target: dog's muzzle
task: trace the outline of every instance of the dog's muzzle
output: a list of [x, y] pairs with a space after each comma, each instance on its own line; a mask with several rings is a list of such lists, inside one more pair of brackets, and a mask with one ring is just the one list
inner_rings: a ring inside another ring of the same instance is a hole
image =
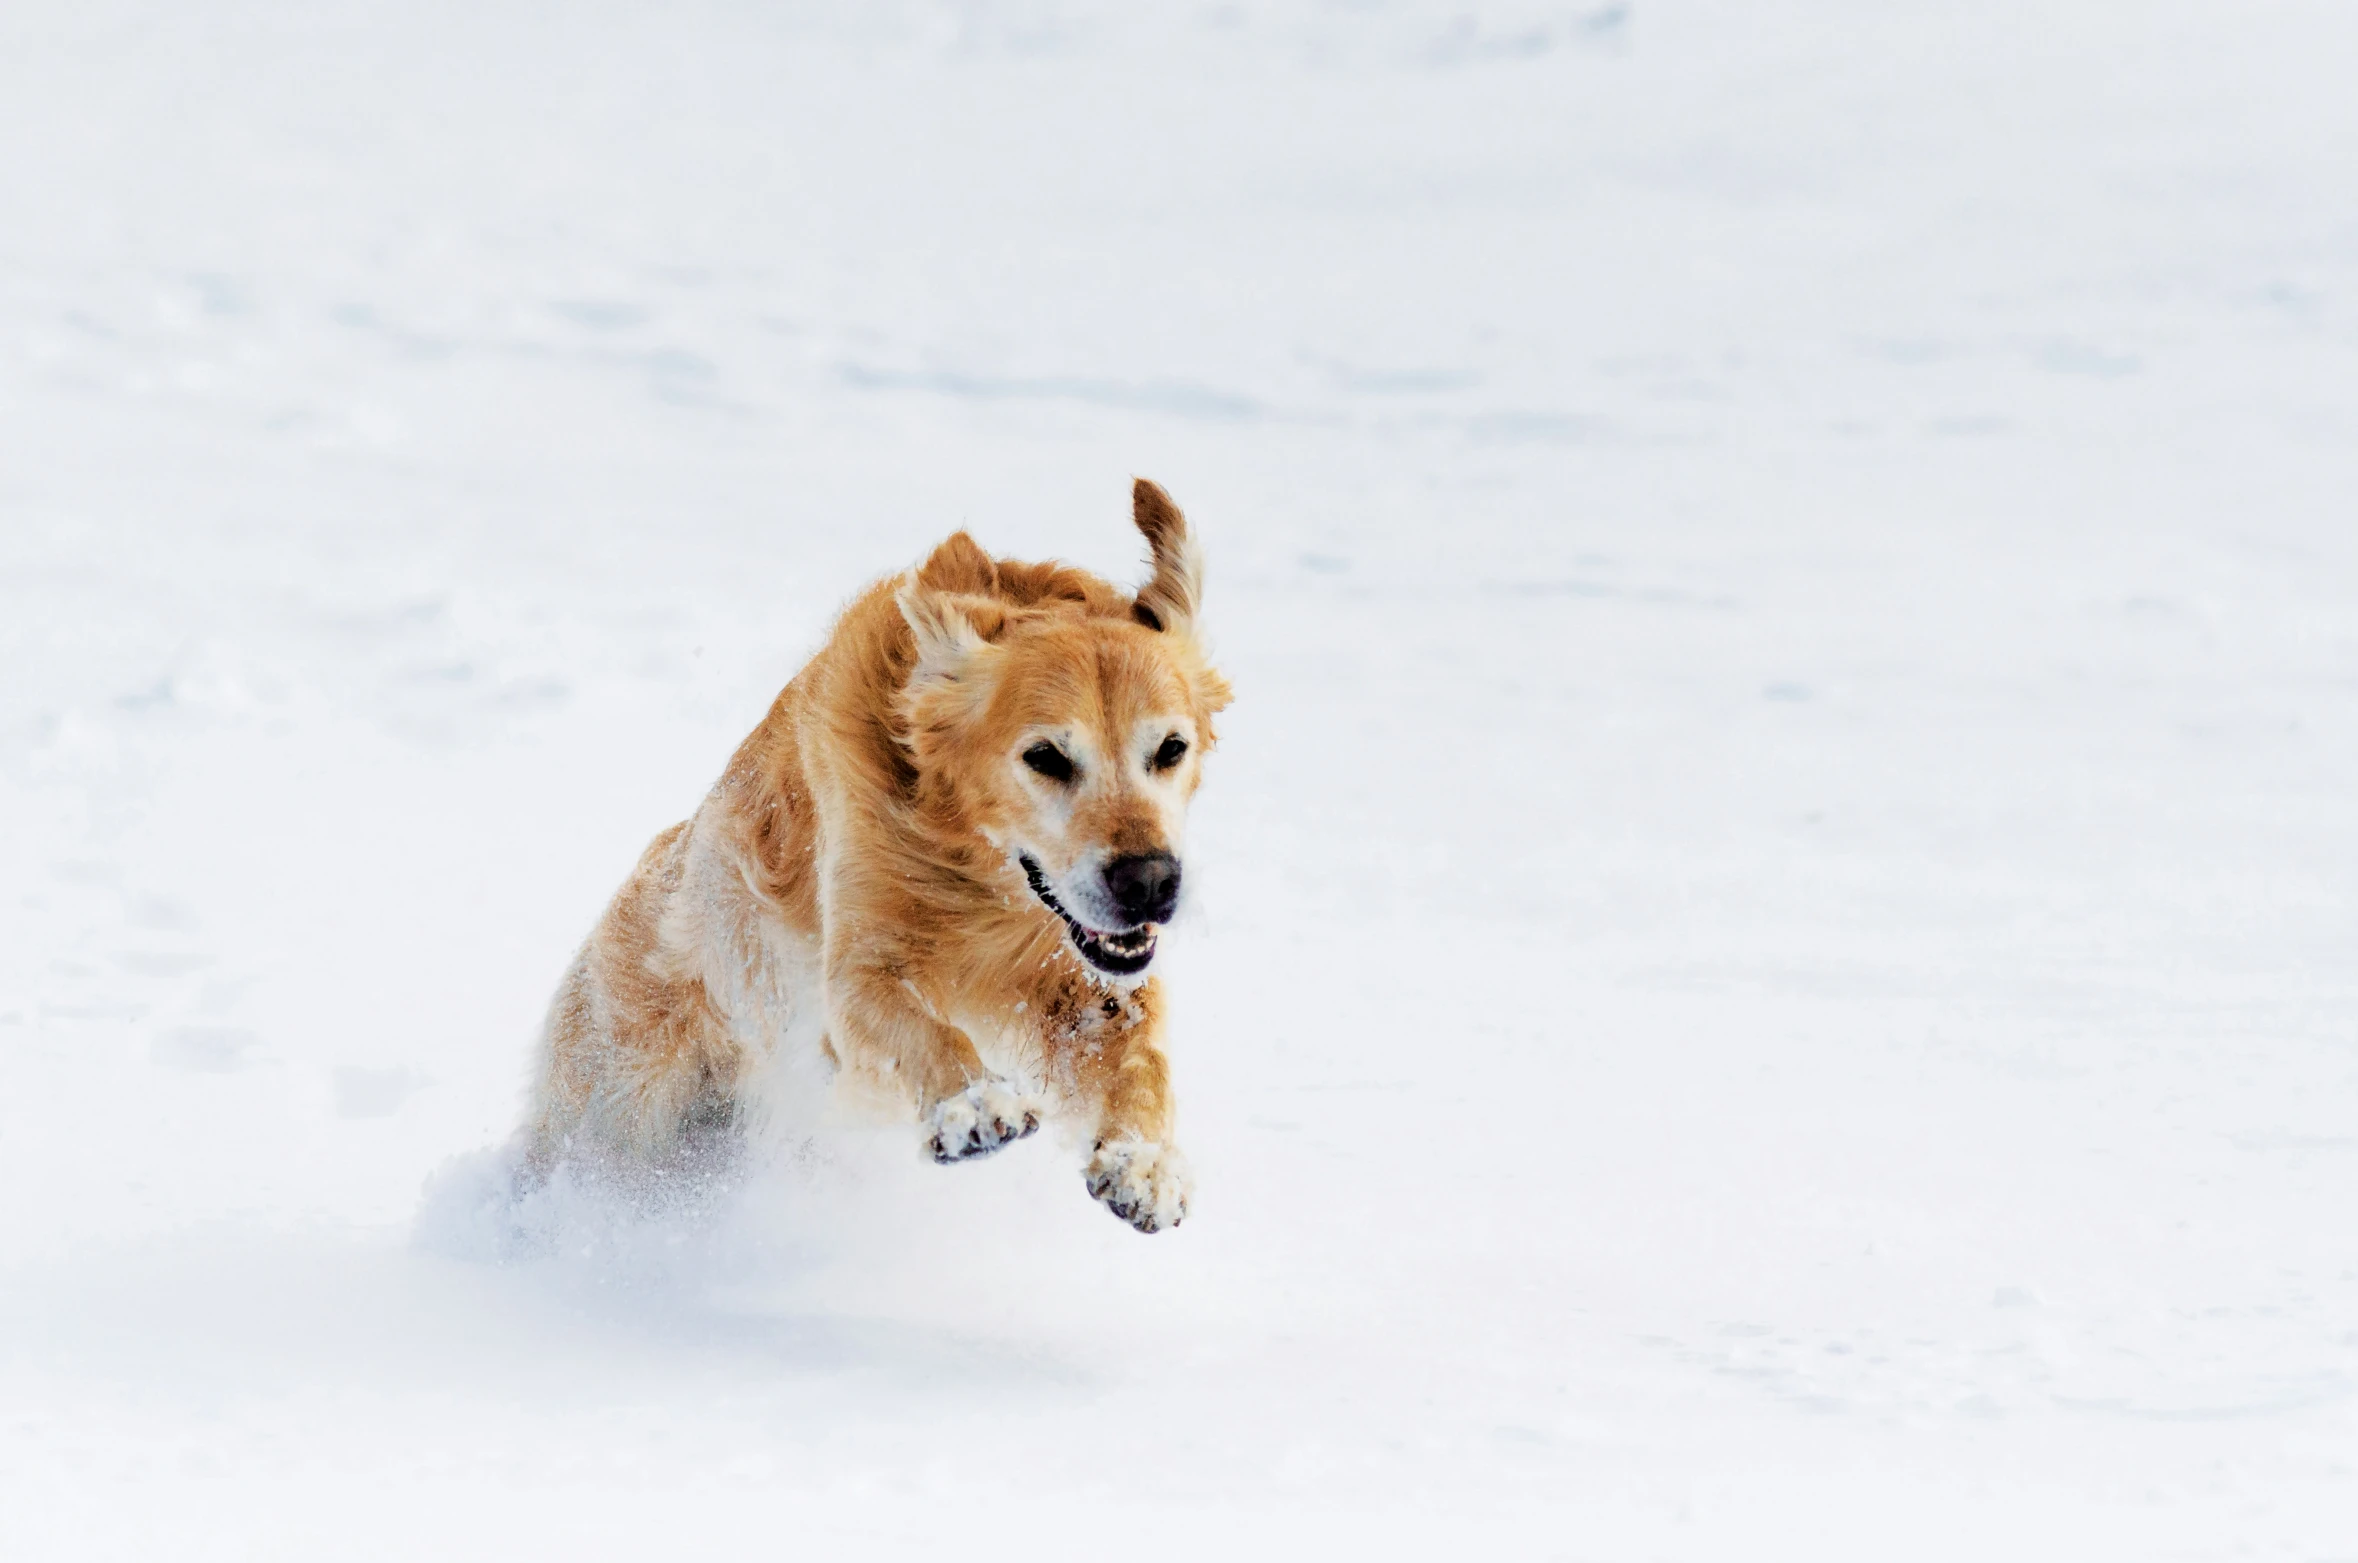
[[1146, 921], [1124, 931], [1100, 932], [1080, 922], [1053, 893], [1039, 864], [1026, 854], [1018, 859], [1034, 895], [1062, 920], [1077, 951], [1095, 968], [1113, 975], [1134, 975], [1146, 969], [1154, 955], [1160, 928]]

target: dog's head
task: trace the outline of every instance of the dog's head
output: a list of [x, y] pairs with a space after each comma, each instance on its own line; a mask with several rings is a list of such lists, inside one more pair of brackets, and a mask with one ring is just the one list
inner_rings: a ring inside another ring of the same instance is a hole
[[1228, 685], [1206, 660], [1195, 631], [1202, 588], [1201, 556], [1182, 513], [1158, 486], [1140, 479], [1134, 489], [1134, 518], [1150, 547], [1151, 578], [1134, 596], [1070, 567], [993, 560], [961, 532], [903, 581], [896, 599], [913, 635], [915, 660], [902, 695], [902, 732], [933, 809], [994, 842], [1026, 877], [1033, 893], [1062, 919], [1077, 951], [1098, 971], [1124, 979], [1144, 974], [1179, 900], [1184, 812], [1201, 780], [1201, 760], [1214, 742], [1212, 716], [1229, 702]]

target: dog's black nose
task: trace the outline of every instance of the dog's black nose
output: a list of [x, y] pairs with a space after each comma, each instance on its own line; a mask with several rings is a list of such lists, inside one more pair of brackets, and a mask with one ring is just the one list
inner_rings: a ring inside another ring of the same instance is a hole
[[1132, 924], [1167, 921], [1177, 905], [1181, 874], [1179, 861], [1168, 852], [1119, 856], [1107, 864], [1102, 874], [1108, 891], [1119, 910]]

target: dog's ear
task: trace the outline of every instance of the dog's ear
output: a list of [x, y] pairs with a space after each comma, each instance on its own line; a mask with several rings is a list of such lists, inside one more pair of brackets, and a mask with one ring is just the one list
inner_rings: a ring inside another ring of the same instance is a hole
[[1168, 494], [1153, 482], [1142, 478], [1135, 480], [1133, 494], [1134, 523], [1148, 541], [1153, 575], [1138, 592], [1133, 611], [1135, 618], [1152, 629], [1188, 633], [1201, 603], [1203, 568], [1201, 554], [1185, 518]]
[[994, 592], [999, 582], [996, 564], [966, 531], [960, 530], [941, 543], [916, 572], [919, 582], [938, 591], [986, 595]]
[[1215, 670], [1205, 666], [1198, 675], [1197, 684], [1198, 697], [1202, 702], [1207, 716], [1225, 710], [1233, 701], [1233, 692], [1225, 677]]
[[894, 601], [914, 637], [916, 657], [909, 684], [913, 691], [928, 685], [953, 685], [969, 681], [993, 648], [991, 641], [1005, 627], [1005, 610], [989, 599], [935, 590], [922, 581], [923, 569], [910, 571], [896, 592]]

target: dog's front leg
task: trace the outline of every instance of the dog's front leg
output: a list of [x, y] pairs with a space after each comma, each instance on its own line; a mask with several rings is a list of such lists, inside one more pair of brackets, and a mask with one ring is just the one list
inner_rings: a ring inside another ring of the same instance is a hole
[[1036, 1131], [1042, 1119], [1040, 1106], [988, 1072], [967, 1035], [940, 1019], [908, 981], [887, 971], [847, 961], [830, 963], [827, 984], [831, 1042], [842, 1062], [899, 1080], [911, 1093], [925, 1134], [924, 1145], [937, 1162], [948, 1163], [986, 1156]]
[[1097, 1107], [1098, 1127], [1084, 1179], [1090, 1194], [1143, 1233], [1153, 1233], [1180, 1224], [1186, 1214], [1193, 1183], [1185, 1159], [1173, 1140], [1174, 1112], [1169, 1065], [1161, 1047], [1159, 1006], [1151, 982], [1134, 995], [1122, 1020], [1090, 1037], [1078, 1048], [1073, 1070], [1084, 1098]]

